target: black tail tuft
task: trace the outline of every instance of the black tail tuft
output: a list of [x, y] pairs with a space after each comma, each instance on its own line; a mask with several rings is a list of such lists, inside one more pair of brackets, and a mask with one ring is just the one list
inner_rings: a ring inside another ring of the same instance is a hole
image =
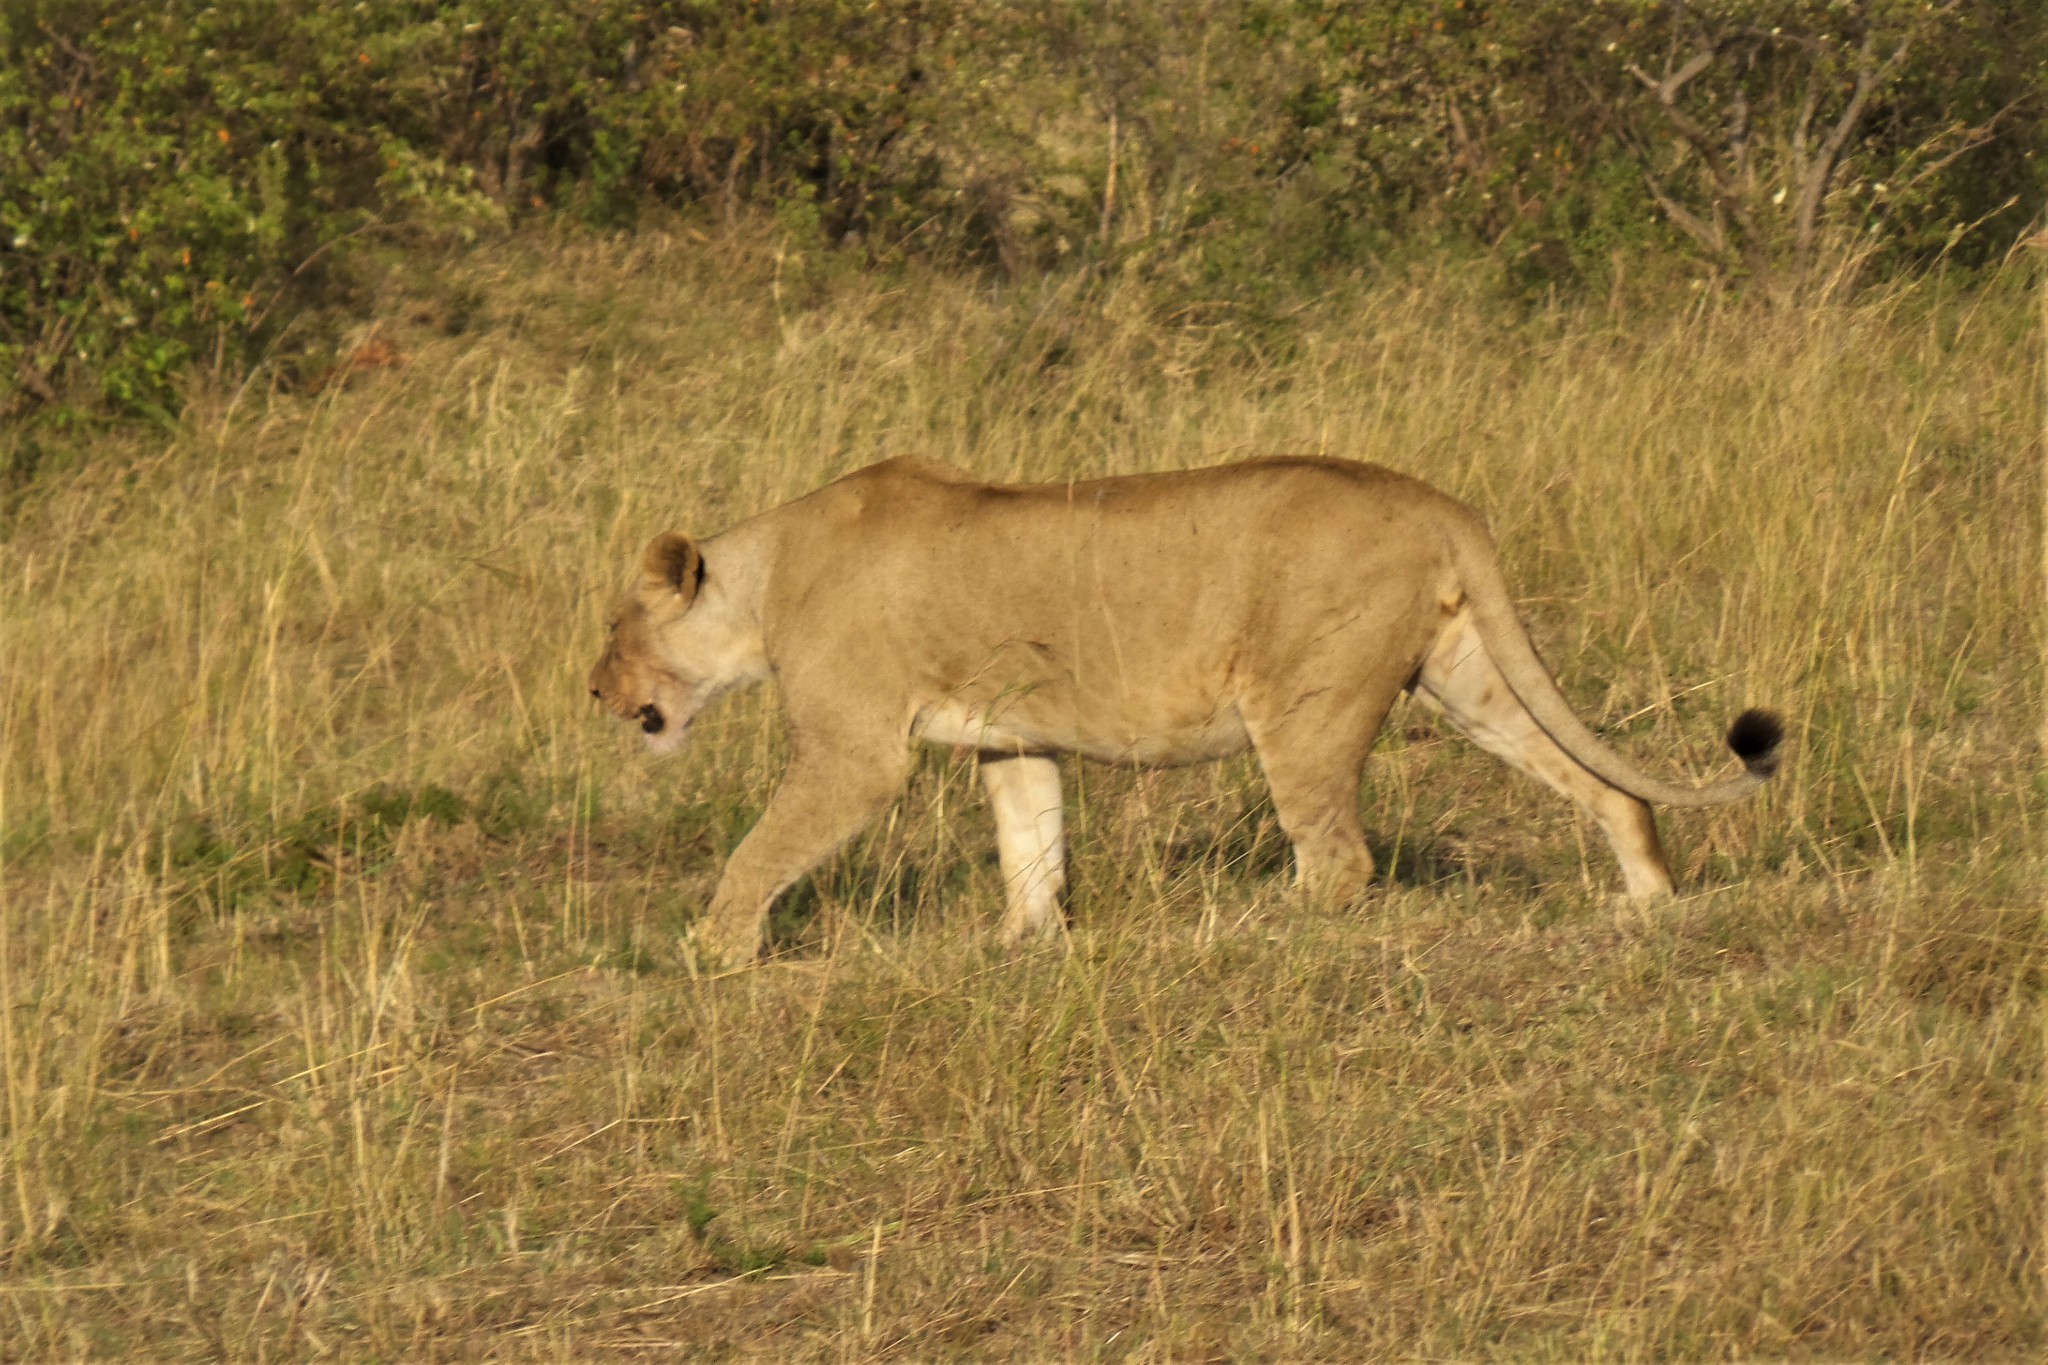
[[1727, 742], [1732, 751], [1740, 758], [1749, 772], [1760, 778], [1773, 776], [1779, 766], [1784, 730], [1780, 717], [1771, 712], [1759, 709], [1751, 709], [1743, 712], [1734, 720], [1727, 734]]

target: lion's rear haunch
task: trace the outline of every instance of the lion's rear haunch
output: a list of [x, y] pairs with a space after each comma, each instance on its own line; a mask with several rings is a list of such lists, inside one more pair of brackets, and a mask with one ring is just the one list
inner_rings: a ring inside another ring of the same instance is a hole
[[1783, 723], [1776, 714], [1762, 709], [1749, 709], [1738, 715], [1731, 725], [1726, 738], [1727, 745], [1743, 763], [1748, 772], [1759, 778], [1770, 778], [1779, 768], [1784, 731]]

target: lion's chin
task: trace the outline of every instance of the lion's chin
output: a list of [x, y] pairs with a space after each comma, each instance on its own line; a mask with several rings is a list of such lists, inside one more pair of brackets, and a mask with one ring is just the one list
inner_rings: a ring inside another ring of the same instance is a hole
[[642, 733], [648, 752], [657, 757], [665, 757], [675, 754], [683, 748], [687, 738], [689, 723], [670, 720], [659, 733]]

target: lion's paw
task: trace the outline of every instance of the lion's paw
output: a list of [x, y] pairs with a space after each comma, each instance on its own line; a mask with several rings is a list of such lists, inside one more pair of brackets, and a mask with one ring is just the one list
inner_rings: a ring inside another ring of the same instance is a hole
[[743, 970], [753, 965], [758, 957], [760, 944], [758, 931], [741, 933], [709, 923], [700, 923], [685, 933], [682, 943], [683, 950], [701, 972], [723, 974]]

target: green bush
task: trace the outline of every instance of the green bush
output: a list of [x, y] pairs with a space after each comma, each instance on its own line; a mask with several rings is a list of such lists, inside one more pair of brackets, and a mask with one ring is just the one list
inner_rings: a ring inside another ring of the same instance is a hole
[[163, 415], [173, 405], [176, 374], [194, 360], [225, 370], [251, 360], [300, 305], [334, 288], [346, 244], [375, 227], [476, 211], [469, 168], [444, 162], [418, 135], [409, 80], [433, 54], [435, 27], [406, 21], [399, 6], [378, 7], [374, 18], [317, 4], [238, 0], [215, 4], [21, 0], [7, 9], [0, 86], [0, 361], [22, 396], [51, 402], [85, 380], [116, 410]]
[[942, 259], [1023, 272], [1084, 260], [1198, 293], [1264, 299], [1327, 267], [1450, 242], [1491, 253], [1517, 288], [1600, 282], [1617, 260], [1652, 258], [1775, 283], [1856, 267], [1907, 270], [1941, 253], [2003, 250], [2038, 210], [2048, 171], [2036, 154], [2048, 99], [2048, 34], [2031, 1], [1537, 0], [1512, 5], [1465, 0], [1160, 0], [1144, 7], [1079, 0], [395, 0], [349, 6], [318, 0], [12, 0], [0, 31], [0, 410], [52, 405], [167, 417], [191, 365], [233, 374], [271, 352], [310, 305], [351, 305], [355, 263], [372, 243], [465, 231], [544, 209], [603, 227], [628, 227], [647, 205], [679, 206], [729, 223], [761, 204], [798, 250], [859, 246], [861, 260]]
[[0, 397], [9, 406], [98, 397], [120, 411], [164, 415], [174, 405], [176, 375], [194, 361], [230, 371], [260, 355], [301, 307], [348, 294], [350, 255], [374, 236], [430, 228], [471, 229], [504, 213], [565, 206], [598, 223], [624, 223], [646, 201], [718, 203], [729, 215], [742, 198], [812, 196], [823, 232], [909, 235], [936, 212], [929, 157], [893, 154], [926, 86], [918, 54], [927, 32], [954, 33], [955, 16], [932, 5], [652, 3], [486, 0], [341, 6], [310, 0], [16, 0], [0, 23]]

